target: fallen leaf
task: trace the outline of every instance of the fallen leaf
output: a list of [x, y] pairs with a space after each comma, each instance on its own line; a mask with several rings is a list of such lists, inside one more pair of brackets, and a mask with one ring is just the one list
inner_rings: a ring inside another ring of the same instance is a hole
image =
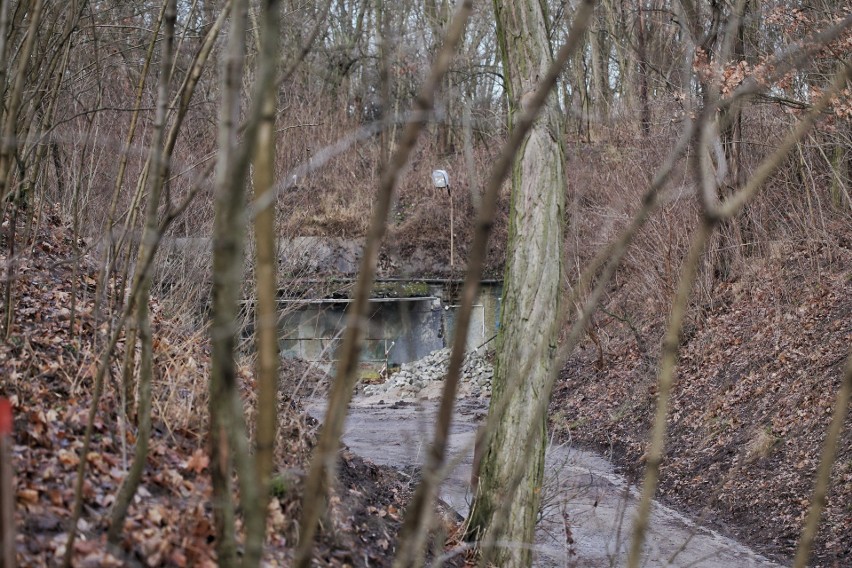
[[32, 505], [37, 503], [39, 499], [39, 491], [32, 489], [22, 489], [17, 492], [17, 496], [18, 500], [26, 504]]
[[185, 465], [185, 469], [189, 470], [197, 474], [199, 474], [209, 466], [209, 456], [200, 448], [195, 450], [195, 451]]

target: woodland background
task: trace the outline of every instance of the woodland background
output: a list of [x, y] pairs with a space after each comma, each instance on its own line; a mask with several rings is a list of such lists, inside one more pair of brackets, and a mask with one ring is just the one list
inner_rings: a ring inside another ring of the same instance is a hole
[[[171, 51], [165, 51], [169, 2], [3, 0], [0, 38], [2, 237], [3, 342], [0, 346], [0, 395], [11, 399], [16, 417], [13, 453], [18, 563], [196, 565], [214, 562], [208, 447], [211, 347], [208, 337], [215, 272], [210, 246], [186, 255], [187, 243], [214, 235], [223, 99], [238, 92], [233, 116], [248, 122], [263, 68], [261, 5], [249, 4], [244, 56], [235, 91], [227, 84], [228, 1], [182, 0], [174, 3]], [[848, 80], [752, 201], [712, 236], [688, 306], [661, 481], [662, 496], [761, 546], [766, 553], [790, 559], [805, 520], [823, 443], [852, 335], [852, 94]], [[648, 186], [696, 111], [703, 80], [717, 86], [722, 99], [750, 80], [763, 88], [731, 109], [718, 140], [728, 167], [720, 198], [745, 182], [816, 102], [852, 52], [848, 2], [689, 2], [609, 0], [596, 4], [582, 43], [561, 74], [554, 95], [563, 114], [566, 176], [565, 290], [572, 293], [585, 266], [630, 223]], [[450, 22], [454, 7], [443, 1], [335, 0], [315, 5], [282, 1], [276, 84], [272, 160], [275, 235], [280, 239], [309, 235], [359, 240], [367, 234], [378, 188]], [[550, 427], [577, 442], [603, 449], [640, 480], [656, 398], [656, 363], [679, 272], [700, 216], [687, 154], [676, 163], [660, 203], [636, 237], [600, 301], [581, 347], [566, 361], [550, 407]], [[506, 100], [491, 7], [477, 4], [442, 83], [427, 125], [397, 184], [378, 264], [380, 276], [399, 275], [390, 258], [418, 253], [449, 265], [448, 198], [429, 187], [431, 169], [445, 168], [453, 181], [456, 259], [467, 258], [484, 182], [507, 137], [507, 113], [520, 102]], [[316, 557], [331, 565], [364, 562], [345, 551], [363, 547], [372, 564], [388, 563], [410, 489], [399, 475], [345, 454], [340, 476], [370, 498], [338, 494], [339, 514], [321, 534]], [[305, 470], [318, 427], [300, 410], [303, 382], [326, 382], [297, 362], [282, 363], [271, 495], [262, 554], [271, 563], [291, 562], [299, 532], [301, 482], [288, 472]], [[847, 417], [831, 473], [832, 487], [813, 552], [814, 565], [843, 566], [852, 562], [852, 431]], [[255, 434], [257, 376], [251, 341], [238, 345], [234, 373], [250, 436]], [[144, 428], [152, 433], [126, 519], [105, 544], [115, 503]], [[509, 237], [509, 184], [501, 192], [484, 274], [500, 278]], [[569, 2], [544, 2], [554, 51], [562, 44], [578, 7]], [[277, 285], [290, 290], [302, 279], [334, 276], [299, 260], [277, 263]], [[250, 230], [245, 264], [240, 264], [241, 299], [255, 299], [256, 245]], [[685, 31], [687, 7], [694, 6], [706, 45], [693, 45]], [[145, 426], [144, 393], [139, 387], [149, 361], [151, 422]], [[778, 58], [793, 48], [808, 53], [779, 74]], [[150, 262], [150, 295], [129, 293], [145, 270]], [[735, 38], [724, 34], [733, 13], [742, 18]], [[730, 60], [715, 60], [726, 40], [731, 44]], [[167, 144], [167, 168], [155, 158]], [[459, 264], [439, 275], [461, 277]], [[146, 241], [145, 223], [158, 237]], [[148, 311], [148, 333], [138, 306]]]

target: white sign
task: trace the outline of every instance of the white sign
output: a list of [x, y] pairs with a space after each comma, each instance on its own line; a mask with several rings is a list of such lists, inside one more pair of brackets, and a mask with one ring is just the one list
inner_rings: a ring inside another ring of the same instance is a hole
[[432, 181], [436, 188], [445, 188], [449, 186], [449, 180], [447, 172], [444, 170], [434, 170], [431, 175]]

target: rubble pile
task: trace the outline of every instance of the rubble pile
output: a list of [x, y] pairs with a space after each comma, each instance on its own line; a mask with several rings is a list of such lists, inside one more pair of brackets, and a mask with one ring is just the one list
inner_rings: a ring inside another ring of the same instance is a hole
[[[387, 400], [398, 399], [436, 399], [440, 397], [450, 358], [450, 348], [435, 351], [420, 360], [405, 364], [383, 384], [365, 385], [362, 390], [363, 395], [369, 397], [380, 397]], [[466, 355], [462, 369], [462, 376], [458, 396], [467, 397], [486, 397], [490, 395], [493, 369], [483, 354], [471, 352]]]

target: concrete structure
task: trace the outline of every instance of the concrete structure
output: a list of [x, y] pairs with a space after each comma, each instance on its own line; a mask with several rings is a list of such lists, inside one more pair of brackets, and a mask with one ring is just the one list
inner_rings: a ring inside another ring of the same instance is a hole
[[[396, 297], [378, 297], [371, 299], [368, 325], [361, 360], [367, 366], [398, 365], [419, 359], [434, 351], [451, 345], [458, 307], [456, 292], [460, 287], [459, 281], [416, 281], [419, 295]], [[281, 339], [281, 349], [284, 356], [325, 363], [333, 363], [345, 328], [346, 311], [352, 300], [338, 298], [282, 300], [283, 311]], [[470, 350], [481, 347], [495, 336], [499, 323], [501, 284], [497, 282], [487, 282], [482, 285], [479, 298], [474, 308], [467, 342]]]

